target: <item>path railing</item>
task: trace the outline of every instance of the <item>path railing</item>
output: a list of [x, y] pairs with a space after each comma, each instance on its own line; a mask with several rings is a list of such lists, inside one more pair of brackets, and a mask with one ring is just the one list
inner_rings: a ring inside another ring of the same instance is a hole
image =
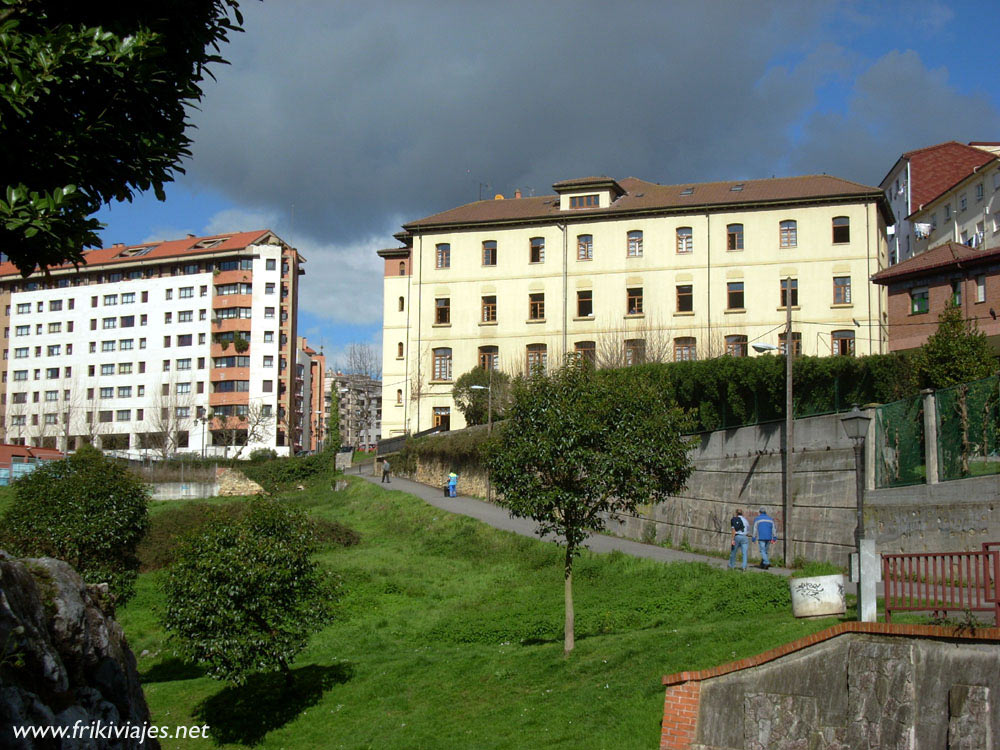
[[949, 611], [980, 611], [993, 613], [996, 625], [1000, 627], [1000, 542], [983, 543], [981, 551], [934, 553], [882, 554], [886, 622], [891, 622], [892, 613], [902, 611], [930, 611], [943, 614]]

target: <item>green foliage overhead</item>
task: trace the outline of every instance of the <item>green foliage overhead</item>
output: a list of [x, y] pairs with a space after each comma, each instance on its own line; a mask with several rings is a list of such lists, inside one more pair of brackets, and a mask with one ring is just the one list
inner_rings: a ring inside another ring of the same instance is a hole
[[305, 646], [312, 631], [325, 623], [329, 615], [327, 602], [329, 590], [317, 565], [309, 559], [314, 545], [312, 532], [303, 514], [271, 500], [254, 500], [246, 513], [236, 521], [219, 520], [209, 524], [183, 544], [164, 582], [165, 606], [162, 624], [172, 635], [182, 656], [206, 668], [210, 676], [240, 685], [252, 674], [280, 671], [290, 676], [290, 663]]
[[0, 55], [3, 61], [0, 77], [0, 167], [0, 245], [23, 274], [68, 261], [81, 262], [83, 247], [100, 245], [98, 221], [91, 216], [105, 203], [115, 200], [131, 200], [136, 193], [150, 189], [163, 201], [165, 184], [173, 180], [181, 159], [190, 155], [187, 108], [202, 98], [202, 83], [210, 65], [223, 62], [218, 49], [242, 23], [236, 0], [147, 0], [135, 3], [84, 3], [67, 0], [0, 0]]
[[[510, 377], [501, 371], [488, 371], [481, 367], [476, 367], [456, 379], [452, 393], [456, 406], [463, 414], [468, 426], [487, 424], [491, 408], [494, 421], [503, 418], [508, 397]], [[492, 390], [492, 400], [490, 391], [472, 387], [473, 385]]]
[[687, 441], [680, 436], [687, 426], [685, 417], [669, 398], [638, 379], [614, 384], [600, 376], [585, 362], [569, 359], [563, 367], [548, 376], [538, 373], [526, 380], [515, 381], [508, 416], [495, 438], [484, 449], [487, 467], [501, 503], [515, 516], [535, 519], [540, 535], [555, 534], [565, 546], [566, 611], [565, 652], [574, 648], [572, 591], [571, 583], [573, 559], [590, 533], [604, 530], [607, 519], [623, 513], [634, 513], [639, 505], [655, 503], [681, 490], [691, 472]]
[[87, 583], [107, 583], [117, 603], [124, 603], [132, 596], [139, 563], [136, 550], [147, 529], [149, 490], [138, 477], [88, 445], [62, 461], [47, 462], [14, 483], [15, 499], [0, 522], [5, 544], [15, 553], [24, 556], [50, 556], [64, 560], [74, 567]]
[[987, 341], [986, 336], [973, 321], [965, 320], [960, 308], [950, 304], [939, 316], [938, 328], [917, 351], [914, 361], [915, 374], [920, 388], [944, 388], [985, 378], [997, 371], [997, 360]]

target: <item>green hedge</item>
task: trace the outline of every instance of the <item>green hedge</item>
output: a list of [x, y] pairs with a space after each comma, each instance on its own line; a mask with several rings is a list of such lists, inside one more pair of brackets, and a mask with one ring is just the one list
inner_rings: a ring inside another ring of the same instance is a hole
[[[706, 361], [649, 364], [600, 372], [602, 376], [614, 381], [637, 378], [646, 380], [693, 416], [696, 431], [709, 431], [781, 419], [785, 411], [785, 362], [783, 357], [771, 355], [756, 357], [722, 357]], [[918, 391], [909, 363], [910, 355], [895, 354], [860, 357], [800, 357], [793, 364], [795, 415], [799, 417], [848, 410], [852, 404], [881, 403], [895, 400]]]

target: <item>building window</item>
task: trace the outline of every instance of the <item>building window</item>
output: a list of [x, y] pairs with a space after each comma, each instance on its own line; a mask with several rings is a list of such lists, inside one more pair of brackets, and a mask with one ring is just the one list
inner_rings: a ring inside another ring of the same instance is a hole
[[433, 350], [433, 379], [436, 381], [450, 381], [452, 378], [452, 352], [451, 348], [437, 348]]
[[952, 212], [950, 204], [945, 204], [943, 208], [944, 210], [944, 220], [947, 221], [951, 219]]
[[746, 335], [727, 335], [725, 339], [726, 351], [727, 355], [735, 357], [746, 357], [748, 354], [748, 339]]
[[676, 312], [693, 312], [693, 285], [678, 285], [676, 288]]
[[627, 339], [624, 343], [624, 355], [626, 367], [644, 363], [645, 362], [646, 348], [646, 343], [644, 339]]
[[959, 199], [959, 213], [964, 212], [967, 208], [967, 194], [962, 194]]
[[544, 299], [544, 293], [533, 293], [529, 295], [529, 320], [543, 320], [545, 316]]
[[592, 365], [596, 364], [596, 342], [592, 341], [579, 341], [574, 344], [574, 349], [577, 355]]
[[911, 314], [920, 314], [927, 313], [929, 309], [929, 297], [927, 287], [912, 289], [910, 293], [911, 307]]
[[744, 309], [744, 282], [727, 282], [727, 309], [732, 310], [740, 310]]
[[595, 208], [599, 207], [599, 194], [587, 194], [589, 195], [570, 196], [569, 201], [569, 207], [572, 209], [587, 208]]
[[833, 277], [833, 298], [834, 304], [851, 304], [851, 277], [847, 276], [843, 277]]
[[530, 344], [526, 346], [526, 371], [529, 376], [536, 371], [544, 372], [547, 367], [547, 345], [537, 343], [535, 344]]
[[440, 325], [445, 325], [450, 324], [450, 298], [437, 298], [435, 301], [435, 324]]
[[976, 184], [975, 190], [976, 200], [979, 201], [983, 200], [984, 196], [984, 187], [983, 183]]
[[478, 366], [485, 370], [494, 370], [498, 369], [499, 355], [497, 346], [480, 346], [478, 349]]
[[397, 389], [396, 396], [396, 401], [397, 405], [401, 405], [403, 401], [402, 402], [403, 397], [403, 393], [402, 389]]
[[[793, 356], [802, 356], [802, 341], [800, 332], [792, 332], [792, 350]], [[786, 351], [786, 333], [778, 333], [779, 351], [783, 356]]]
[[436, 268], [442, 269], [443, 268], [450, 268], [450, 244], [446, 243], [440, 243], [436, 245]]
[[[402, 359], [404, 355], [404, 346], [403, 342], [398, 342], [397, 347], [397, 358]], [[273, 361], [272, 364], [273, 367]]]
[[402, 312], [403, 310], [404, 312], [405, 303], [404, 298], [405, 297], [401, 296], [398, 299], [398, 311]]
[[797, 222], [794, 220], [784, 220], [779, 223], [779, 244], [781, 248], [790, 248], [797, 247]]
[[627, 288], [627, 308], [627, 315], [639, 315], [643, 314], [643, 288]]
[[485, 323], [493, 322], [497, 322], [496, 295], [481, 296], [481, 321]]
[[986, 298], [986, 280], [985, 275], [976, 276], [976, 302], [979, 303], [985, 302]]
[[638, 230], [634, 230], [627, 233], [627, 253], [628, 257], [641, 257], [643, 254], [643, 232]]
[[798, 296], [797, 279], [782, 279], [780, 283], [780, 296], [779, 307], [783, 308], [787, 306], [786, 298], [788, 295], [788, 287], [790, 282], [790, 291], [791, 307], [798, 307]]
[[593, 294], [592, 290], [579, 290], [577, 293], [577, 317], [593, 317]]
[[694, 361], [697, 359], [696, 346], [696, 337], [680, 337], [674, 339], [674, 361]]
[[497, 266], [497, 245], [496, 241], [484, 241], [482, 244], [482, 249], [483, 253], [482, 258], [482, 265], [487, 266]]
[[545, 254], [545, 245], [544, 238], [538, 237], [529, 239], [529, 263], [540, 263], [544, 262]]
[[832, 354], [835, 356], [853, 356], [855, 352], [855, 333], [851, 330], [839, 330], [832, 332], [831, 336], [832, 340]]
[[839, 217], [834, 217], [832, 221], [832, 235], [833, 243], [837, 244], [850, 243], [850, 219], [844, 215]]
[[691, 227], [679, 227], [676, 231], [676, 252], [679, 254], [685, 254], [693, 252], [693, 233]]
[[582, 234], [577, 237], [578, 260], [593, 260], [593, 239], [591, 234]]
[[744, 236], [742, 224], [729, 224], [727, 227], [727, 251], [742, 251], [744, 248]]
[[951, 289], [950, 301], [952, 305], [959, 307], [962, 305], [962, 280], [953, 280], [950, 285]]

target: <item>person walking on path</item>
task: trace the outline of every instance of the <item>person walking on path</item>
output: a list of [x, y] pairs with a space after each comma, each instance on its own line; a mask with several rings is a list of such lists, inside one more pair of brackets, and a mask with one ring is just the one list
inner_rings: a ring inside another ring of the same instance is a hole
[[457, 496], [457, 485], [458, 477], [456, 473], [453, 471], [449, 473], [448, 481], [449, 493], [449, 497], [453, 498]]
[[736, 514], [731, 520], [732, 535], [731, 550], [728, 568], [735, 569], [737, 550], [742, 551], [742, 571], [746, 571], [748, 563], [748, 558], [749, 540], [748, 536], [749, 528], [749, 523], [743, 514], [741, 509], [737, 509]]
[[390, 464], [385, 457], [382, 464], [382, 474], [381, 483], [391, 483], [389, 476], [390, 468]]
[[767, 570], [770, 566], [770, 561], [768, 553], [769, 545], [775, 543], [777, 537], [775, 521], [767, 514], [765, 509], [761, 507], [759, 515], [755, 519], [753, 527], [753, 541], [758, 542], [761, 556], [761, 561], [760, 565], [761, 569]]

